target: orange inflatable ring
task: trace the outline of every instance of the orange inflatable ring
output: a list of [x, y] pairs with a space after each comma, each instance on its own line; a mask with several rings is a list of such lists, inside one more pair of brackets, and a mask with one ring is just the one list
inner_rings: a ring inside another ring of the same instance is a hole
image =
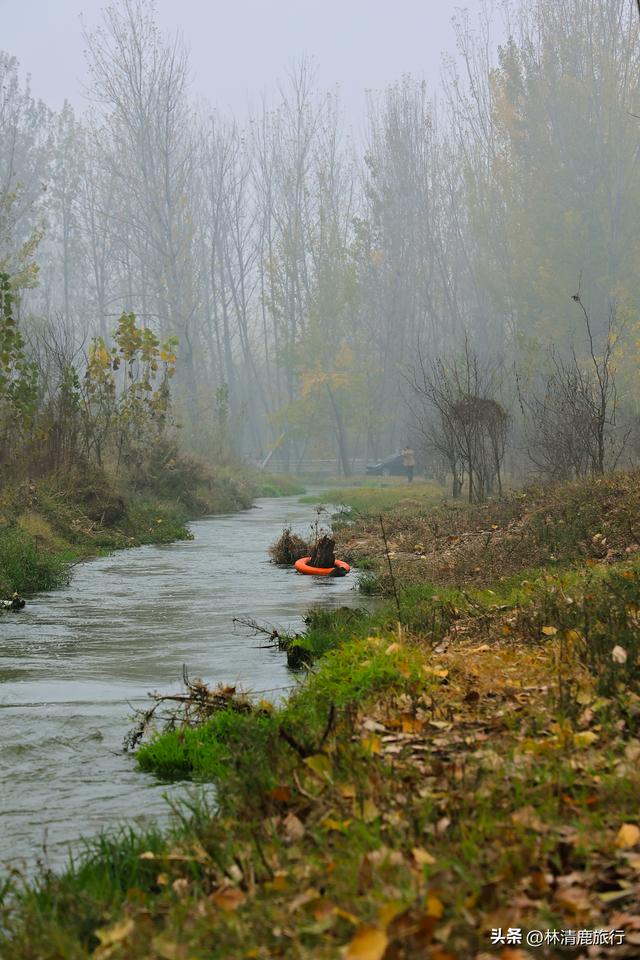
[[334, 567], [326, 568], [315, 567], [310, 565], [311, 556], [298, 559], [294, 565], [295, 569], [300, 573], [310, 575], [325, 576], [329, 576], [333, 574], [336, 567], [347, 573], [351, 570], [350, 565], [344, 561], [337, 559]]

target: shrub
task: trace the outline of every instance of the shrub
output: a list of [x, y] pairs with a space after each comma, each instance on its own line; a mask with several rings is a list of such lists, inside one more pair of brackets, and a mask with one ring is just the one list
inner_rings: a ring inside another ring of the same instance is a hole
[[297, 560], [311, 555], [311, 547], [304, 539], [293, 533], [289, 527], [285, 527], [282, 534], [279, 539], [272, 544], [269, 549], [269, 553], [274, 563], [284, 565], [292, 565]]

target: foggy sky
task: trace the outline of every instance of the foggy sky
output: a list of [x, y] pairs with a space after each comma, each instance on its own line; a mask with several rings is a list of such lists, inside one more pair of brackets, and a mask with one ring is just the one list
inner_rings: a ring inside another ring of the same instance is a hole
[[[362, 113], [365, 89], [381, 89], [406, 73], [427, 81], [432, 90], [438, 83], [442, 52], [454, 53], [455, 44], [451, 18], [461, 6], [475, 14], [482, 0], [470, 0], [462, 4], [453, 0], [158, 0], [158, 19], [164, 30], [172, 32], [179, 27], [190, 50], [194, 95], [242, 117], [249, 102], [256, 103], [303, 56], [313, 58], [320, 86], [332, 88], [339, 84], [348, 122], [358, 126]], [[105, 0], [0, 0], [0, 48], [19, 58], [22, 73], [31, 74], [33, 94], [58, 110], [66, 97], [78, 110], [83, 108], [86, 71], [80, 14], [91, 29], [98, 23]]]

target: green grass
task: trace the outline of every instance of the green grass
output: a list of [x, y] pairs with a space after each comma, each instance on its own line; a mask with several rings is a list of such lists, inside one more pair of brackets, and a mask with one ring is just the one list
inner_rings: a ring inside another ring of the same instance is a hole
[[194, 727], [184, 727], [158, 735], [137, 751], [137, 762], [142, 770], [152, 772], [162, 779], [168, 780], [189, 778], [214, 781], [222, 780], [232, 764], [241, 763], [244, 772], [255, 777], [260, 767], [259, 779], [263, 781], [269, 772], [264, 767], [264, 758], [267, 752], [269, 738], [278, 735], [271, 715], [239, 713], [231, 708], [219, 712], [204, 724]]
[[156, 501], [134, 502], [129, 506], [126, 518], [119, 526], [118, 532], [132, 539], [136, 544], [169, 543], [178, 540], [193, 539], [186, 525], [187, 518], [183, 508]]
[[62, 874], [43, 869], [33, 884], [16, 880], [5, 894], [10, 894], [12, 903], [18, 902], [46, 932], [41, 944], [35, 945], [27, 928], [12, 947], [22, 960], [85, 960], [88, 950], [94, 950], [100, 943], [95, 931], [104, 925], [109, 911], [118, 909], [132, 890], [159, 892], [157, 863], [140, 855], [165, 851], [172, 833], [162, 835], [155, 829], [141, 830], [123, 828], [110, 834], [104, 834], [88, 841]]
[[[138, 960], [149, 956], [265, 959], [281, 950], [284, 929], [291, 957], [330, 960], [342, 954], [359, 923], [386, 929], [395, 956], [423, 956], [436, 949], [433, 932], [449, 956], [472, 956], [486, 948], [486, 931], [524, 899], [532, 911], [515, 925], [566, 929], [577, 921], [556, 899], [565, 877], [588, 889], [594, 911], [579, 919], [583, 927], [612, 926], [609, 910], [622, 909], [634, 881], [615, 837], [622, 823], [637, 823], [638, 772], [635, 752], [640, 731], [640, 559], [556, 563], [498, 577], [490, 586], [444, 586], [426, 582], [400, 587], [400, 618], [394, 598], [385, 595], [373, 610], [310, 610], [302, 642], [317, 661], [281, 709], [262, 705], [249, 713], [225, 710], [202, 725], [161, 732], [136, 754], [141, 767], [164, 777], [187, 777], [215, 784], [217, 814], [195, 802], [179, 824], [163, 835], [130, 832], [102, 838], [60, 877], [45, 873], [28, 888], [8, 893], [0, 920], [0, 954], [8, 960], [82, 960], [110, 935], [122, 938], [96, 952]], [[228, 909], [215, 901], [231, 884], [242, 903]], [[417, 723], [418, 749], [407, 745], [404, 724]], [[616, 645], [625, 651], [624, 663], [611, 658]], [[432, 859], [416, 865], [416, 849]], [[387, 909], [397, 920], [381, 919]], [[583, 539], [581, 522], [572, 526]]]
[[[181, 864], [181, 876], [188, 876], [195, 889], [207, 890], [202, 865], [213, 863], [230, 870], [248, 841], [261, 831], [260, 818], [278, 807], [271, 794], [301, 761], [280, 730], [291, 734], [311, 758], [323, 750], [323, 739], [332, 707], [341, 716], [384, 693], [391, 695], [422, 683], [419, 656], [405, 648], [398, 653], [387, 653], [387, 641], [375, 646], [365, 638], [326, 655], [320, 671], [311, 673], [282, 709], [245, 714], [225, 710], [201, 727], [164, 734], [137, 752], [141, 767], [167, 775], [187, 775], [216, 783], [217, 815], [193, 805], [190, 816], [184, 815], [181, 824], [161, 836], [156, 832], [120, 831], [88, 843], [83, 854], [60, 875], [44, 871], [33, 884], [12, 884], [3, 904], [5, 929], [0, 921], [0, 953], [9, 960], [80, 960], [98, 945], [97, 928], [104, 928], [126, 903], [138, 909], [173, 893], [165, 876], [173, 872], [174, 861]], [[348, 743], [345, 750], [331, 758], [332, 777], [346, 778], [363, 777], [362, 790], [366, 784], [366, 771], [358, 772], [353, 759], [364, 754], [362, 746]], [[353, 833], [351, 851], [354, 870], [362, 851], [376, 844], [376, 833], [364, 825]], [[236, 956], [220, 930], [211, 957]], [[239, 833], [229, 833], [227, 817], [239, 817]], [[198, 855], [188, 854], [197, 843]]]
[[70, 565], [82, 559], [137, 545], [172, 542], [192, 538], [186, 524], [191, 517], [212, 513], [230, 512], [249, 507], [253, 501], [254, 491], [250, 480], [227, 467], [221, 468], [202, 479], [204, 472], [199, 466], [193, 473], [197, 484], [175, 497], [152, 495], [149, 491], [135, 492], [127, 489], [121, 494], [110, 486], [105, 474], [98, 473], [71, 477], [66, 485], [60, 479], [46, 478], [31, 484], [6, 483], [0, 493], [0, 595], [16, 590], [24, 594], [51, 589], [68, 581]]
[[68, 561], [69, 553], [48, 553], [38, 547], [37, 541], [24, 531], [14, 527], [0, 531], [0, 593], [7, 594], [14, 591], [25, 593], [48, 590], [66, 583], [68, 579]]
[[298, 479], [289, 475], [269, 474], [260, 473], [256, 475], [255, 479], [256, 491], [256, 497], [275, 498], [292, 496], [304, 494], [306, 489], [303, 483]]
[[397, 662], [380, 648], [372, 654], [367, 635], [376, 626], [364, 611], [355, 612], [351, 619], [339, 611], [331, 614], [319, 610], [314, 616], [305, 640], [317, 655], [323, 654], [321, 668], [311, 672], [282, 708], [243, 713], [230, 709], [220, 711], [204, 724], [194, 727], [184, 727], [158, 734], [137, 751], [136, 758], [141, 769], [167, 779], [190, 777], [215, 783], [219, 800], [223, 808], [229, 797], [229, 783], [233, 784], [234, 804], [241, 784], [243, 792], [257, 797], [273, 788], [281, 774], [278, 770], [283, 743], [279, 738], [279, 729], [284, 728], [310, 748], [322, 735], [331, 705], [339, 711], [366, 701], [378, 691], [399, 688], [418, 679], [419, 673], [416, 657], [409, 657], [410, 669], [403, 675], [398, 672]]
[[354, 514], [369, 515], [383, 513], [400, 505], [407, 500], [418, 501], [420, 508], [435, 503], [443, 498], [442, 488], [432, 482], [397, 483], [373, 482], [376, 478], [369, 478], [371, 482], [361, 485], [327, 489], [318, 494], [308, 495], [300, 499], [305, 503], [337, 505]]
[[0, 525], [0, 594], [15, 591], [26, 594], [52, 589], [67, 583], [71, 565], [82, 559], [141, 544], [164, 543], [191, 538], [183, 508], [155, 501], [139, 501], [131, 502], [124, 516], [114, 526], [108, 527], [88, 520], [76, 503], [51, 496], [50, 491], [44, 490], [26, 514], [17, 509], [17, 523]]
[[[122, 934], [126, 957], [182, 956], [175, 945], [187, 945], [189, 956], [225, 960], [229, 957], [265, 957], [277, 947], [282, 921], [295, 932], [296, 956], [329, 959], [352, 938], [355, 923], [379, 925], [381, 908], [389, 903], [410, 929], [418, 929], [430, 896], [450, 948], [458, 956], [474, 955], [484, 944], [483, 924], [542, 869], [559, 876], [600, 863], [620, 823], [637, 819], [637, 776], [619, 769], [623, 748], [606, 700], [592, 702], [591, 708], [603, 747], [588, 751], [568, 746], [581, 728], [563, 727], [562, 715], [534, 700], [516, 710], [499, 708], [488, 739], [484, 721], [467, 702], [467, 687], [459, 670], [443, 681], [428, 677], [432, 661], [421, 644], [396, 643], [386, 627], [393, 624], [393, 605], [386, 602], [376, 611], [313, 611], [308, 618], [308, 641], [326, 654], [282, 708], [243, 714], [226, 710], [201, 726], [163, 734], [137, 752], [143, 769], [214, 782], [219, 805], [217, 816], [193, 803], [193, 814], [164, 836], [127, 832], [100, 839], [60, 878], [49, 874], [17, 895], [18, 915], [7, 912], [0, 950], [7, 960], [80, 960], [97, 947], [99, 938]], [[466, 615], [481, 605], [480, 620], [502, 600], [526, 597], [540, 623], [560, 614], [548, 604], [564, 591], [552, 574], [530, 571], [527, 582], [505, 581], [494, 591], [445, 591], [430, 584], [402, 592], [407, 622], [427, 636], [431, 611], [447, 604]], [[394, 727], [396, 715], [414, 717], [413, 705], [422, 703], [438, 729], [425, 729], [423, 749], [433, 749], [430, 762], [437, 778], [394, 755], [384, 758], [379, 735], [363, 741], [354, 718], [370, 715]], [[608, 630], [638, 597], [638, 582], [623, 575], [631, 566], [598, 574], [591, 585], [572, 570], [563, 571], [563, 586], [572, 583], [572, 623], [577, 623], [596, 586], [599, 606], [588, 615], [605, 616], [612, 596], [620, 596]], [[257, 888], [238, 911], [211, 907], [220, 887], [241, 875], [240, 890], [257, 881]], [[535, 900], [553, 927], [566, 928], [568, 919], [552, 898]], [[313, 914], [292, 905], [299, 894], [308, 891], [335, 912]], [[498, 708], [504, 682], [492, 665], [485, 679]], [[539, 634], [537, 642], [518, 648], [534, 665], [549, 641]], [[427, 851], [434, 861], [417, 870], [411, 859], [415, 849]], [[286, 836], [288, 811], [295, 813], [296, 839]], [[552, 653], [538, 676], [551, 684]], [[404, 955], [421, 956], [421, 944], [407, 941]], [[468, 747], [450, 720], [454, 714], [463, 728]], [[453, 700], [437, 709], [438, 698], [450, 691]], [[132, 920], [123, 934], [123, 916]]]
[[[398, 610], [394, 599], [384, 596], [379, 599], [373, 609], [343, 607], [331, 610], [320, 607], [310, 609], [305, 619], [306, 627], [303, 634], [290, 640], [282, 637], [282, 648], [289, 650], [292, 645], [302, 647], [308, 655], [304, 661], [311, 664], [320, 658], [325, 658], [330, 651], [341, 650], [354, 640], [364, 640], [367, 636], [394, 633], [398, 624]], [[436, 644], [447, 633], [456, 619], [463, 615], [475, 612], [480, 601], [473, 601], [468, 594], [456, 588], [444, 588], [428, 583], [401, 588], [399, 595], [402, 625], [414, 634], [420, 634], [426, 640]], [[375, 593], [378, 581], [367, 573], [364, 578], [365, 588], [362, 592], [366, 594]], [[495, 605], [495, 595], [484, 605], [487, 612]]]
[[[564, 639], [564, 656], [577, 656], [596, 680], [599, 693], [607, 697], [614, 697], [624, 689], [636, 702], [640, 693], [640, 563], [636, 561], [604, 569], [591, 569], [579, 579], [573, 576], [568, 585], [555, 582], [550, 578], [541, 584], [533, 596], [531, 615], [525, 609], [521, 615], [522, 626], [532, 632], [552, 628]], [[640, 728], [640, 708], [631, 706], [626, 723], [628, 729], [637, 732]], [[612, 655], [615, 649], [619, 652], [617, 658]], [[623, 696], [620, 702], [627, 702]]]

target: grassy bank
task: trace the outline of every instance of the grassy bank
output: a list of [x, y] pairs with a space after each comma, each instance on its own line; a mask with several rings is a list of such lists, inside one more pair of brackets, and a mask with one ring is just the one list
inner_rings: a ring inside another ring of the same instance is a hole
[[269, 498], [278, 497], [285, 497], [305, 494], [305, 488], [303, 483], [297, 478], [289, 475], [257, 473], [255, 476], [254, 483], [256, 490], [256, 496]]
[[71, 565], [81, 559], [128, 547], [151, 543], [165, 543], [190, 537], [186, 524], [189, 519], [209, 514], [230, 512], [250, 507], [257, 492], [253, 478], [238, 469], [207, 470], [199, 463], [186, 459], [163, 470], [149, 487], [136, 489], [125, 483], [115, 484], [96, 470], [28, 482], [5, 484], [0, 495], [0, 595], [16, 590], [26, 594], [59, 586], [67, 581]]
[[22, 594], [51, 589], [67, 583], [72, 565], [82, 559], [145, 543], [161, 543], [190, 538], [184, 512], [169, 505], [158, 502], [143, 502], [128, 511], [127, 519], [111, 527], [93, 525], [74, 503], [66, 504], [65, 515], [61, 518], [54, 510], [49, 511], [39, 498], [34, 507], [16, 516], [13, 522], [0, 527], [0, 594], [7, 594], [15, 590]]
[[[164, 777], [188, 776], [216, 784], [218, 814], [195, 805], [167, 836], [127, 834], [97, 842], [81, 862], [62, 876], [42, 874], [38, 881], [7, 900], [0, 928], [0, 954], [8, 960], [67, 958], [314, 958], [357, 960], [468, 960], [472, 958], [587, 957], [583, 948], [491, 946], [491, 930], [623, 929], [626, 945], [590, 949], [588, 957], [637, 957], [640, 943], [637, 918], [640, 883], [640, 562], [622, 512], [623, 491], [633, 497], [633, 478], [614, 478], [598, 484], [549, 491], [545, 514], [543, 491], [527, 495], [518, 514], [507, 499], [505, 529], [516, 530], [522, 553], [507, 539], [500, 572], [458, 582], [445, 570], [439, 582], [415, 572], [411, 582], [378, 580], [383, 599], [374, 611], [311, 612], [305, 642], [318, 660], [282, 709], [263, 703], [216, 711], [201, 724], [176, 728], [154, 736], [138, 751], [139, 765]], [[471, 509], [446, 533], [441, 506], [431, 516], [420, 504], [413, 518], [386, 514], [395, 534], [437, 524], [439, 537], [471, 542], [499, 507]], [[583, 511], [579, 522], [555, 535], [553, 559], [539, 548], [542, 515], [567, 520], [557, 504]], [[371, 563], [386, 560], [365, 519], [343, 536], [367, 541]], [[590, 503], [608, 499], [607, 528], [593, 529]], [[607, 543], [582, 552], [587, 532], [590, 544]]]
[[432, 482], [415, 481], [411, 484], [394, 479], [390, 481], [382, 478], [361, 478], [361, 482], [340, 486], [331, 486], [319, 493], [301, 497], [302, 502], [323, 505], [335, 505], [341, 509], [345, 519], [362, 515], [368, 516], [395, 509], [404, 509], [415, 511], [417, 506], [424, 509], [444, 498], [442, 488]]
[[[425, 501], [399, 503], [384, 512], [384, 523], [393, 565], [399, 580], [406, 585], [430, 582], [440, 585], [477, 585], [499, 583], [506, 577], [541, 566], [551, 569], [569, 564], [588, 565], [620, 561], [640, 551], [640, 486], [637, 473], [613, 475], [582, 482], [514, 491], [479, 505], [442, 500], [436, 504]], [[365, 561], [385, 577], [388, 567], [382, 542], [378, 510], [362, 510], [353, 523], [341, 527], [338, 538], [342, 555], [357, 562]]]

